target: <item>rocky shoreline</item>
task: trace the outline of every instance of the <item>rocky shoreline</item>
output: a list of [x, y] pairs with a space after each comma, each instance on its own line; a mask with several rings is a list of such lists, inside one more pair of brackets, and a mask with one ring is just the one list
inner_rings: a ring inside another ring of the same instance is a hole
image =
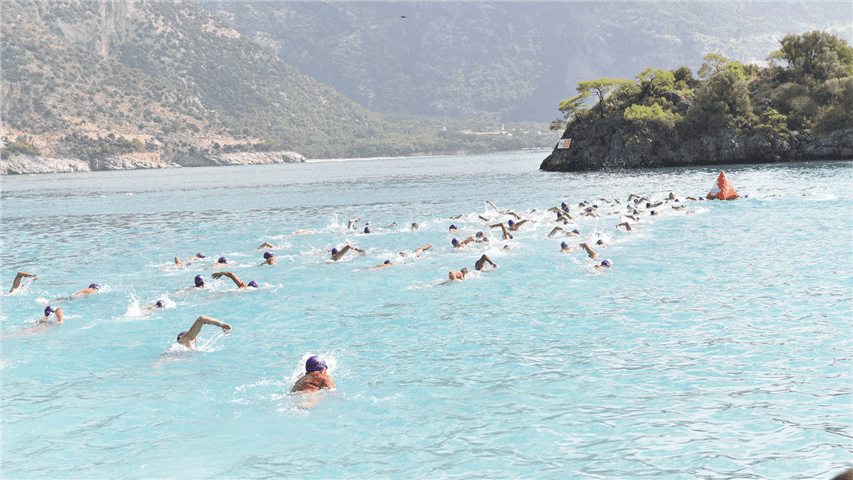
[[282, 163], [304, 163], [306, 158], [297, 152], [276, 152], [232, 153], [211, 154], [195, 153], [197, 154], [179, 153], [165, 160], [155, 153], [143, 153], [87, 159], [18, 155], [14, 155], [0, 161], [0, 175], [23, 174], [83, 172], [115, 170], [192, 167], [205, 166], [248, 165]]
[[582, 138], [574, 137], [568, 149], [555, 149], [540, 165], [540, 170], [566, 172], [710, 165], [722, 165], [752, 163], [770, 163], [823, 160], [853, 159], [853, 128], [832, 132], [825, 136], [812, 135], [809, 131], [791, 132], [785, 137], [769, 140], [763, 137], [736, 138], [732, 130], [722, 130], [712, 135], [698, 139], [675, 144], [664, 139], [655, 139], [648, 143], [625, 144], [618, 122], [614, 121], [597, 123], [595, 130], [588, 130], [589, 135]]

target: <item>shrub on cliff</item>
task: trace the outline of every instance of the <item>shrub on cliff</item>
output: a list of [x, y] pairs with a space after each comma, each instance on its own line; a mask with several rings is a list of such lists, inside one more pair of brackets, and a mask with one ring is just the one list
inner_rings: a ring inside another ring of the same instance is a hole
[[31, 156], [37, 156], [41, 154], [40, 150], [29, 142], [28, 138], [21, 137], [17, 137], [15, 142], [3, 148], [0, 152], [0, 156], [3, 160], [9, 158], [11, 155], [20, 154]]

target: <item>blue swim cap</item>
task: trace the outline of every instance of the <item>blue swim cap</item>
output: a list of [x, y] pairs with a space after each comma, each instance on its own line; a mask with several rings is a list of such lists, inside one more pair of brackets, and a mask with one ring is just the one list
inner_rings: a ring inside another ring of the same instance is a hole
[[158, 300], [155, 304], [156, 307], [159, 308], [164, 308], [164, 302], [162, 300]]
[[204, 281], [202, 276], [201, 275], [197, 275], [194, 279], [195, 285], [197, 287], [204, 286]]
[[338, 253], [338, 252], [337, 248], [333, 248], [331, 251], [332, 255], [334, 255]]
[[607, 267], [611, 267], [611, 263], [607, 260], [603, 260], [601, 263], [601, 265]]
[[187, 331], [183, 331], [178, 334], [176, 341], [180, 341], [180, 339], [183, 335], [187, 334]]
[[306, 361], [305, 368], [307, 373], [315, 371], [320, 371], [327, 368], [326, 362], [318, 356], [312, 356]]
[[263, 256], [266, 259], [268, 259], [273, 256], [270, 252], [265, 252]]
[[253, 280], [248, 283], [248, 286], [255, 288], [259, 288], [258, 284]]
[[564, 240], [561, 244], [561, 248], [564, 249], [568, 247], [568, 245]]
[[101, 287], [100, 285], [96, 283], [91, 283], [88, 288], [100, 289]]
[[205, 258], [205, 255], [201, 253], [197, 253], [197, 257], [202, 259]]
[[51, 306], [47, 306], [44, 311], [44, 316], [47, 317], [52, 313], [55, 312], [55, 308], [54, 310]]
[[220, 263], [227, 263], [227, 259], [223, 256], [221, 256], [218, 260], [217, 262]]

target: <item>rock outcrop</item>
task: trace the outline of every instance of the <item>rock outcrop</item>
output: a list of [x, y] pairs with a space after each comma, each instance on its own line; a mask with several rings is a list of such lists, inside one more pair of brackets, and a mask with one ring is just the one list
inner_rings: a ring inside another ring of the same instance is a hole
[[853, 129], [838, 130], [825, 136], [812, 135], [809, 131], [789, 133], [786, 137], [769, 139], [760, 136], [737, 138], [732, 130], [721, 130], [704, 138], [676, 143], [671, 139], [659, 138], [647, 143], [625, 144], [618, 122], [605, 120], [596, 125], [595, 133], [583, 138], [573, 138], [569, 149], [556, 149], [539, 165], [542, 171], [579, 171], [729, 164], [790, 162], [794, 161], [848, 159], [853, 158]]
[[6, 159], [0, 161], [0, 174], [25, 174], [81, 172], [111, 170], [121, 170], [209, 166], [246, 165], [281, 163], [297, 163], [306, 162], [303, 155], [293, 152], [255, 152], [249, 153], [193, 154], [182, 153], [168, 159], [163, 159], [156, 155], [136, 154], [96, 158], [86, 160], [74, 158], [58, 158], [39, 156], [13, 155]]

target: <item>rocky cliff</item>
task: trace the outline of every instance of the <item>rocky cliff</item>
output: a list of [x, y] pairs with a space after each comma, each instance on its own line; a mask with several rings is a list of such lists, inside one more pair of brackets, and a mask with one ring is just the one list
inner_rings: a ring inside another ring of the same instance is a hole
[[579, 171], [729, 164], [783, 162], [818, 160], [853, 159], [853, 128], [835, 131], [825, 136], [812, 135], [809, 131], [791, 132], [786, 136], [769, 139], [759, 136], [737, 138], [732, 130], [722, 130], [699, 139], [677, 142], [671, 139], [660, 138], [647, 143], [627, 144], [623, 139], [618, 119], [598, 123], [595, 132], [588, 130], [589, 136], [573, 138], [570, 147], [565, 149], [556, 148], [540, 165], [540, 169], [546, 171]]
[[0, 162], [0, 174], [61, 173], [95, 171], [207, 166], [248, 165], [280, 163], [298, 163], [305, 162], [305, 157], [295, 152], [252, 152], [248, 153], [191, 154], [183, 153], [168, 159], [161, 159], [159, 155], [151, 153], [114, 156], [84, 160], [73, 158], [58, 158], [39, 156], [13, 155]]

